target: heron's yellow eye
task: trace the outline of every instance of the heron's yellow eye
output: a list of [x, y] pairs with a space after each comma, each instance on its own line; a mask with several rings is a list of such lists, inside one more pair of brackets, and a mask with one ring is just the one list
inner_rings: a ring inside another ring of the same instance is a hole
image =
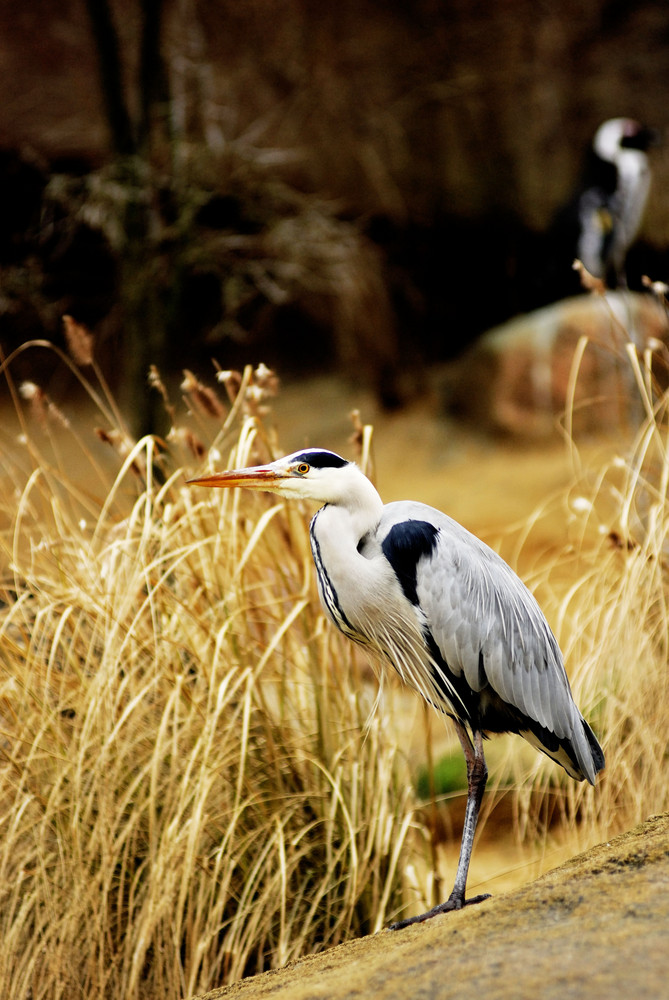
[[298, 474], [302, 475], [306, 475], [310, 470], [310, 466], [306, 463], [301, 463], [296, 466], [295, 470]]

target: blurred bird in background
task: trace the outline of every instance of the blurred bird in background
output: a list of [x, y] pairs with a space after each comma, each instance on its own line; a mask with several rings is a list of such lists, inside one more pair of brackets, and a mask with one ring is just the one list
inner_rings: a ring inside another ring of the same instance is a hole
[[647, 149], [658, 141], [657, 133], [628, 118], [615, 118], [605, 122], [598, 128], [593, 141], [587, 183], [578, 200], [579, 232], [576, 249], [576, 256], [591, 274], [613, 287], [626, 285], [625, 262], [628, 251], [638, 233], [646, 206], [651, 178]]
[[587, 156], [577, 194], [558, 214], [549, 233], [548, 302], [578, 292], [580, 287], [579, 277], [572, 272], [573, 260], [579, 260], [590, 275], [611, 289], [627, 287], [626, 261], [628, 253], [638, 234], [646, 208], [651, 181], [651, 171], [648, 150], [659, 143], [659, 133], [630, 118], [621, 117], [607, 120], [598, 127]]

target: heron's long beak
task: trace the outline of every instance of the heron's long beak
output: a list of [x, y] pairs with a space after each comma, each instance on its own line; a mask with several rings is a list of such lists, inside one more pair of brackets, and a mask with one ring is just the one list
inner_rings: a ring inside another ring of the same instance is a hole
[[197, 485], [220, 488], [243, 487], [271, 491], [276, 484], [281, 482], [285, 477], [270, 466], [259, 466], [211, 474], [187, 481], [189, 485]]

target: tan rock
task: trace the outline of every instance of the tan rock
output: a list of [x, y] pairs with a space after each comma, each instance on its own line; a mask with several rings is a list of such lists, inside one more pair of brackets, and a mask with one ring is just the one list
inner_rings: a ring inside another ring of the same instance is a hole
[[485, 996], [487, 1000], [517, 1000], [531, 996], [549, 1000], [584, 997], [590, 1000], [654, 1000], [666, 996], [669, 977], [669, 814], [654, 817], [628, 833], [593, 848], [519, 890], [493, 898], [470, 909], [444, 915], [398, 932], [385, 931], [294, 963], [281, 970], [253, 977], [206, 995], [206, 1000], [326, 1000], [414, 997], [446, 1000]]
[[452, 382], [451, 405], [454, 411], [487, 429], [516, 435], [541, 436], [555, 432], [560, 418], [568, 411], [575, 431], [597, 432], [626, 424], [640, 411], [640, 400], [628, 351], [643, 355], [647, 349], [653, 357], [653, 373], [663, 385], [667, 382], [669, 326], [664, 308], [651, 296], [613, 291], [604, 295], [578, 296], [524, 315], [486, 333], [459, 362]]

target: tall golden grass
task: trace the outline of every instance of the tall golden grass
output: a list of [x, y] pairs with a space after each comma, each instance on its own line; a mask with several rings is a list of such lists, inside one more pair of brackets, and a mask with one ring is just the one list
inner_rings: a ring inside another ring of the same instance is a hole
[[[550, 620], [562, 648], [576, 701], [602, 742], [606, 757], [606, 770], [599, 776], [596, 790], [570, 781], [540, 758], [515, 753], [501, 769], [512, 775], [520, 835], [535, 834], [556, 820], [585, 842], [610, 835], [669, 808], [669, 758], [666, 722], [669, 705], [669, 501], [666, 493], [669, 485], [669, 351], [657, 342], [641, 351], [629, 341], [618, 354], [633, 389], [627, 412], [639, 415], [636, 423], [613, 429], [594, 460], [584, 461], [572, 432], [572, 410], [567, 412], [566, 439], [573, 461], [573, 478], [568, 488], [547, 499], [535, 515], [505, 540], [508, 559], [524, 564], [523, 575]], [[564, 525], [563, 542], [548, 549], [535, 539], [546, 539], [546, 523]], [[572, 375], [572, 400], [582, 355], [589, 347], [584, 337], [577, 350]]]
[[[429, 837], [419, 835], [411, 776], [388, 712], [372, 712], [376, 691], [362, 653], [325, 623], [317, 600], [307, 529], [309, 510], [236, 491], [193, 491], [184, 481], [205, 463], [237, 466], [274, 456], [279, 448], [262, 415], [274, 381], [267, 369], [219, 374], [229, 393], [225, 401], [190, 374], [183, 385], [191, 416], [183, 422], [154, 372], [174, 424], [167, 447], [151, 438], [132, 443], [104, 383], [87, 383], [74, 363], [63, 357], [93, 395], [108, 426], [100, 436], [119, 451], [112, 473], [84, 432], [70, 426], [35, 385], [14, 393], [21, 430], [20, 448], [6, 440], [0, 498], [0, 994], [9, 1000], [69, 997], [177, 1000], [381, 927], [413, 899], [415, 872], [431, 868]], [[576, 473], [569, 493], [553, 500], [522, 532], [521, 551], [544, 515], [557, 506], [570, 528], [563, 547], [538, 560], [529, 575], [565, 649], [576, 698], [604, 743], [608, 768], [595, 791], [560, 777], [554, 765], [515, 752], [506, 769], [522, 834], [532, 837], [549, 816], [590, 840], [594, 830], [607, 834], [668, 805], [667, 756], [667, 480], [669, 476], [668, 397], [652, 385], [649, 360], [628, 354], [646, 414], [632, 447], [595, 468]], [[71, 455], [79, 448], [82, 458], [75, 473]]]
[[[1, 737], [0, 798], [0, 994], [4, 997], [184, 997], [382, 926], [401, 904], [406, 837], [412, 817], [408, 776], [383, 718], [369, 718], [371, 699], [350, 644], [325, 627], [317, 605], [304, 513], [264, 499], [192, 491], [184, 482], [196, 465], [162, 455], [151, 438], [128, 448], [123, 426], [103, 435], [127, 452], [115, 476], [87, 466], [84, 480], [68, 477], [39, 431], [26, 426], [22, 451], [2, 478]], [[211, 451], [236, 464], [267, 455], [272, 445], [257, 417], [268, 373], [247, 371]], [[203, 418], [224, 406], [191, 376], [186, 385], [192, 409]], [[55, 437], [53, 405], [33, 386], [27, 393], [47, 424], [41, 433]], [[187, 441], [199, 455], [195, 430], [182, 428], [174, 442]]]

